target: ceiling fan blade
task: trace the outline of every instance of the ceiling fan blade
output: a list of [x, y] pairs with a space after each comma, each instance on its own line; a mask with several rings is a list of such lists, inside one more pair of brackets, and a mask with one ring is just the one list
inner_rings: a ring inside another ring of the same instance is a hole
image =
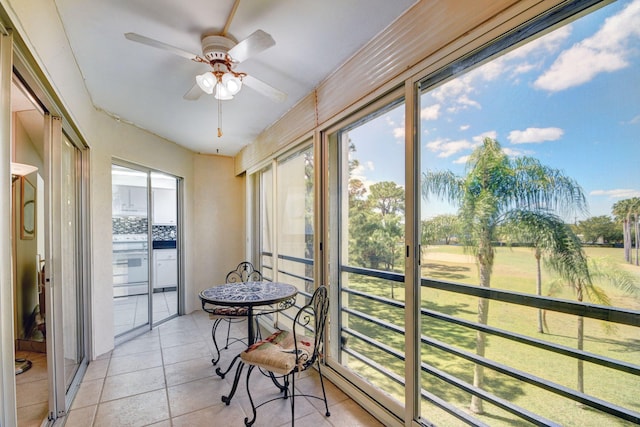
[[160, 49], [166, 50], [172, 53], [187, 59], [193, 60], [198, 57], [198, 55], [184, 50], [168, 44], [134, 33], [129, 32], [124, 35], [126, 39]]
[[183, 99], [188, 100], [195, 100], [199, 99], [203, 92], [197, 84], [198, 83], [194, 83], [192, 87], [183, 95]]
[[252, 56], [253, 56], [275, 45], [275, 42], [271, 35], [261, 30], [257, 30], [249, 36], [234, 46], [228, 53], [235, 62], [240, 63]]
[[242, 80], [245, 85], [251, 88], [277, 102], [284, 102], [288, 95], [281, 91], [254, 77], [247, 75]]

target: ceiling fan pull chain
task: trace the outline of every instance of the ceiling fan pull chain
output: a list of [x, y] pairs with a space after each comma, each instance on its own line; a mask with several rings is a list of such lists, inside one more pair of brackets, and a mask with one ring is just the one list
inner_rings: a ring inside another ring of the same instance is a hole
[[220, 99], [218, 99], [218, 129], [217, 127], [218, 133], [218, 134], [219, 139], [222, 135], [222, 128], [221, 130], [222, 124], [222, 100]]

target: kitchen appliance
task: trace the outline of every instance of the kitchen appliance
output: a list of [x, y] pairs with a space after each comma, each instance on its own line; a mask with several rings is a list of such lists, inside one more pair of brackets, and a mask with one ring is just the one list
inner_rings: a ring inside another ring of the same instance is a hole
[[114, 297], [120, 297], [147, 294], [149, 290], [149, 260], [148, 237], [146, 234], [117, 234], [113, 236], [113, 287]]

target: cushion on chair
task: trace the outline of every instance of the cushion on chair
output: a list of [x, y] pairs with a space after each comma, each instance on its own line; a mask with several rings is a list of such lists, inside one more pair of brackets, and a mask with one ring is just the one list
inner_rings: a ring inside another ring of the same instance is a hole
[[234, 307], [220, 306], [216, 306], [208, 311], [209, 313], [209, 318], [213, 319], [221, 317], [236, 316], [247, 316], [248, 312], [248, 307]]
[[314, 342], [312, 337], [297, 336], [299, 357], [294, 354], [295, 349], [292, 332], [286, 331], [276, 331], [268, 337], [255, 343], [240, 354], [242, 360], [246, 363], [258, 366], [272, 372], [282, 375], [292, 372], [299, 360], [304, 364], [298, 369], [302, 371], [312, 355], [314, 351]]

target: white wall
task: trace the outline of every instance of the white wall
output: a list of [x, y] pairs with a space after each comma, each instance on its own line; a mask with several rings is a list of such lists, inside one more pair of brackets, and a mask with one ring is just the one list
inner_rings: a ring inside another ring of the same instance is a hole
[[[23, 39], [90, 147], [90, 184], [92, 244], [92, 356], [95, 357], [113, 349], [113, 324], [111, 246], [111, 162], [114, 157], [147, 166], [184, 178], [184, 219], [186, 313], [199, 309], [197, 292], [223, 273], [244, 254], [243, 242], [228, 244], [221, 250], [220, 242], [236, 242], [239, 235], [244, 236], [244, 193], [243, 178], [233, 178], [233, 159], [216, 156], [201, 156], [141, 129], [115, 119], [103, 112], [95, 109], [71, 53], [53, 1], [0, 0], [7, 11], [15, 29]], [[230, 206], [243, 206], [231, 213], [218, 210], [219, 199]]]

